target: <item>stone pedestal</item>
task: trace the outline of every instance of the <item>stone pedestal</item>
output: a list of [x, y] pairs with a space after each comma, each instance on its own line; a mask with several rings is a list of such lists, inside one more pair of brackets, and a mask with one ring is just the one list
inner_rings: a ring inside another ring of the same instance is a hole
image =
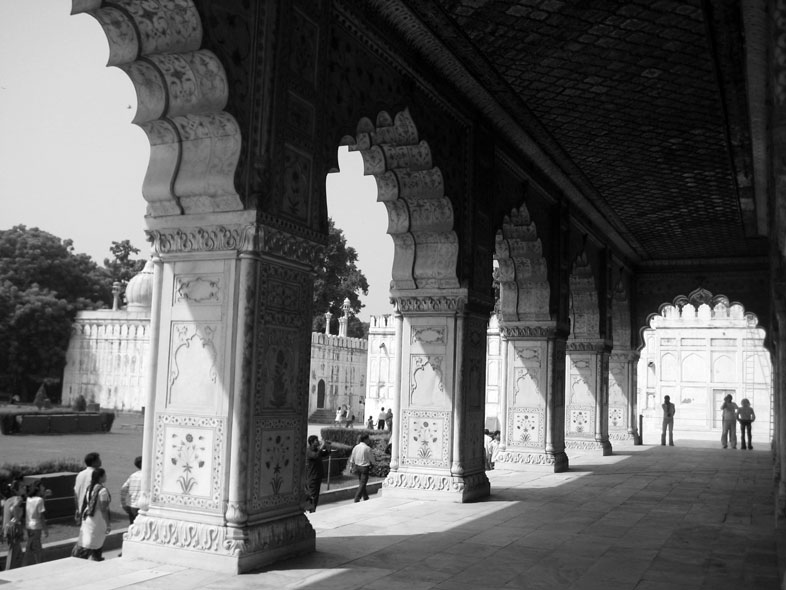
[[400, 374], [399, 409], [395, 424], [391, 471], [384, 483], [383, 494], [391, 496], [459, 502], [473, 501], [490, 495], [490, 486], [485, 473], [483, 443], [484, 375], [486, 315], [465, 310], [466, 295], [459, 290], [449, 293], [442, 291], [429, 295], [421, 290], [417, 296], [399, 296], [395, 299], [401, 318], [399, 369]]
[[597, 342], [568, 342], [568, 359], [566, 365], [566, 387], [565, 445], [567, 449], [598, 451], [605, 456], [613, 453], [608, 433], [608, 386], [609, 354], [605, 344]]
[[123, 556], [236, 573], [257, 569], [281, 559], [315, 550], [315, 533], [300, 507], [305, 442], [307, 433], [306, 414], [309, 357], [312, 280], [310, 261], [314, 244], [257, 223], [253, 211], [211, 215], [209, 220], [192, 215], [174, 231], [150, 221], [157, 260], [151, 326], [151, 377], [145, 421], [143, 460], [143, 504], [139, 517], [129, 529], [124, 544]]
[[557, 336], [556, 327], [545, 323], [539, 326], [506, 323], [501, 328], [503, 339], [504, 392], [502, 396], [503, 417], [502, 445], [496, 461], [500, 468], [517, 470], [539, 468], [561, 472], [568, 470], [568, 458], [565, 453], [564, 432], [564, 404], [565, 338]]

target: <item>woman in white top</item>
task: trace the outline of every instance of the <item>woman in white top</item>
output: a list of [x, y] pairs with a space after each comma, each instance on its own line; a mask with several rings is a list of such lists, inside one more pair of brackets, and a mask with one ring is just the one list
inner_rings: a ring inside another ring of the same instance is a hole
[[111, 531], [109, 507], [111, 500], [111, 496], [104, 485], [106, 481], [106, 474], [104, 469], [99, 467], [93, 471], [90, 484], [85, 495], [81, 508], [82, 522], [79, 533], [78, 546], [88, 551], [94, 561], [103, 561], [102, 552], [103, 546], [106, 536]]

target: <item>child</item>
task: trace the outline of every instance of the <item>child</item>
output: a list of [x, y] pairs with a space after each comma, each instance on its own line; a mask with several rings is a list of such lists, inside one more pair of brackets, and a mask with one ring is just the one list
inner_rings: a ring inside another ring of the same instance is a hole
[[48, 531], [45, 513], [44, 497], [45, 491], [41, 490], [40, 485], [37, 481], [28, 486], [28, 496], [26, 501], [25, 516], [25, 524], [27, 535], [27, 540], [23, 562], [23, 565], [37, 564], [43, 562], [43, 551], [41, 539], [42, 533], [48, 537]]
[[751, 425], [756, 418], [754, 410], [751, 406], [750, 402], [747, 398], [741, 400], [741, 406], [737, 412], [737, 417], [740, 424], [741, 432], [741, 449], [746, 450], [746, 429], [747, 431], [747, 449], [753, 450], [752, 444]]

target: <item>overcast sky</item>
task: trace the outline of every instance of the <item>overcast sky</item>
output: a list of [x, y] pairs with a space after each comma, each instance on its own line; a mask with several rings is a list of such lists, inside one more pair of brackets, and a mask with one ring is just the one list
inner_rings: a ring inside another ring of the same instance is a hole
[[[38, 227], [61, 238], [72, 238], [76, 252], [85, 252], [100, 263], [109, 256], [110, 242], [128, 239], [147, 256], [150, 251], [144, 235], [145, 202], [140, 192], [149, 156], [149, 144], [142, 130], [130, 123], [137, 105], [132, 83], [121, 70], [106, 67], [108, 44], [98, 23], [89, 15], [70, 16], [70, 0], [0, 0], [0, 213], [0, 230], [19, 224]], [[372, 179], [362, 177], [361, 167], [352, 174], [331, 175], [328, 197], [329, 213], [359, 253], [359, 266], [372, 285], [361, 318], [391, 312], [388, 296], [393, 247], [391, 238], [386, 235], [387, 217], [384, 206], [375, 202], [376, 190]], [[342, 172], [358, 163], [341, 159]], [[348, 122], [348, 130], [354, 129], [356, 122]]]

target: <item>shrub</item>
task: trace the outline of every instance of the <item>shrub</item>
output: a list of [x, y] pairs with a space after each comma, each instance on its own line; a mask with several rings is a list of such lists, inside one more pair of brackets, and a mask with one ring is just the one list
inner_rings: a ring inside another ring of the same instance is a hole
[[7, 463], [0, 466], [0, 490], [6, 490], [8, 485], [15, 480], [30, 475], [37, 475], [62, 472], [80, 472], [84, 467], [83, 462], [74, 458], [62, 458], [64, 459], [48, 460], [34, 464], [22, 463], [24, 464], [13, 464]]
[[87, 403], [83, 395], [80, 394], [73, 400], [72, 405], [72, 409], [75, 411], [79, 411], [81, 412], [86, 411], [86, 407]]
[[332, 427], [321, 428], [321, 439], [331, 441], [332, 447], [337, 450], [333, 457], [337, 457], [339, 451], [347, 454], [341, 456], [350, 456], [352, 447], [356, 445], [361, 434], [368, 433], [371, 438], [371, 446], [374, 456], [375, 464], [369, 473], [371, 477], [385, 477], [389, 474], [390, 464], [389, 443], [390, 431], [384, 431], [368, 429], [351, 429]]

